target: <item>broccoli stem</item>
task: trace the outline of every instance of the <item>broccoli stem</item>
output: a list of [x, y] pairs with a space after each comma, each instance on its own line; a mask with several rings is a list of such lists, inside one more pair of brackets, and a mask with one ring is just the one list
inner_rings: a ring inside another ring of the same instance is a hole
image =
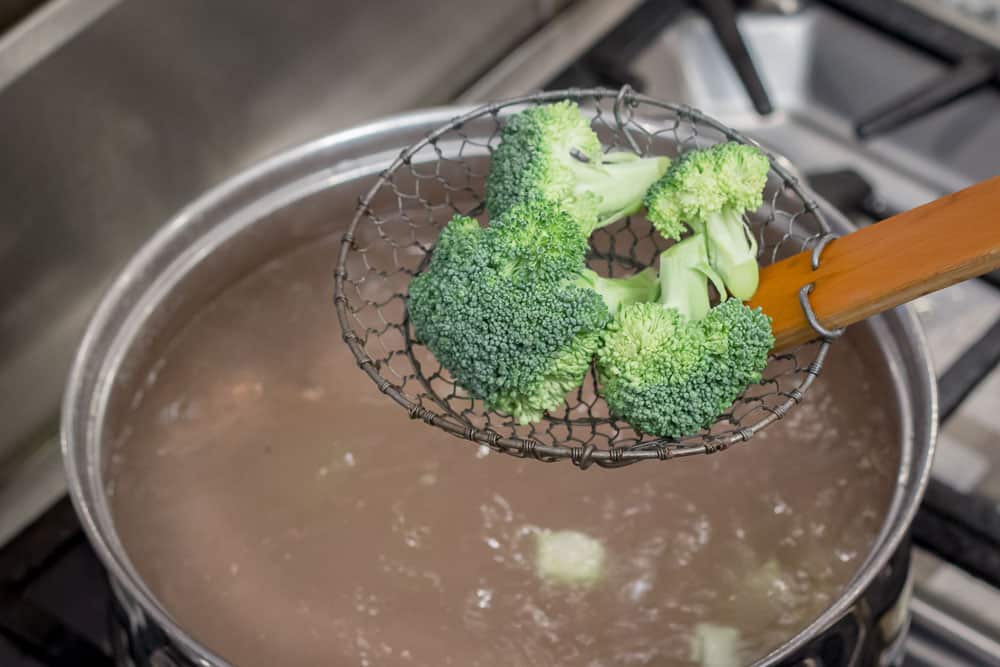
[[701, 320], [711, 308], [708, 280], [712, 281], [721, 298], [725, 300], [726, 292], [722, 280], [709, 263], [705, 235], [697, 234], [676, 243], [661, 254], [660, 261], [660, 294], [659, 303], [665, 307], [674, 309], [688, 320]]
[[758, 264], [756, 256], [757, 244], [744, 223], [742, 216], [737, 210], [724, 210], [709, 215], [705, 221], [704, 232], [708, 240], [709, 261], [716, 269], [732, 295], [744, 301], [750, 299], [757, 290], [759, 278]]
[[648, 268], [627, 278], [606, 278], [601, 276], [589, 269], [585, 269], [575, 283], [576, 285], [594, 290], [602, 297], [609, 311], [613, 316], [623, 306], [641, 302], [651, 302], [657, 299], [661, 285], [653, 267]]
[[632, 153], [619, 152], [610, 154], [599, 164], [587, 163], [572, 159], [571, 168], [576, 179], [576, 190], [580, 193], [590, 192], [598, 197], [600, 202], [595, 223], [591, 228], [582, 230], [588, 235], [595, 230], [636, 212], [641, 208], [647, 189], [665, 173], [669, 165], [669, 159], [664, 157], [642, 158]]

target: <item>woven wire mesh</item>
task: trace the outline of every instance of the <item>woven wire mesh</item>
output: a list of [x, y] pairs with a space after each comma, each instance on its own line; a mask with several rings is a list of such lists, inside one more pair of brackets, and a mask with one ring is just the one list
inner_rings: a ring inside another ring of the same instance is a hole
[[[760, 382], [749, 387], [711, 428], [681, 440], [647, 436], [609, 414], [593, 368], [580, 388], [537, 423], [521, 426], [508, 416], [490, 411], [458, 385], [425, 346], [416, 341], [407, 315], [406, 300], [409, 281], [427, 266], [437, 235], [456, 213], [487, 221], [483, 190], [493, 149], [498, 145], [505, 118], [529, 106], [567, 99], [578, 102], [608, 151], [624, 149], [643, 155], [665, 155], [672, 158], [721, 141], [756, 143], [689, 107], [661, 102], [625, 89], [556, 90], [485, 106], [455, 119], [403, 151], [360, 202], [354, 218], [342, 240], [336, 272], [335, 303], [344, 338], [361, 368], [385, 394], [416, 418], [459, 437], [508, 454], [545, 461], [569, 460], [578, 466], [618, 467], [642, 460], [659, 460], [718, 451], [750, 438], [799, 403], [821, 369], [831, 341], [822, 339], [771, 357]], [[775, 156], [768, 154], [772, 165], [761, 208], [746, 218], [759, 244], [758, 260], [763, 266], [819, 245], [830, 232], [820, 210]], [[590, 267], [604, 276], [625, 277], [655, 263], [658, 254], [669, 245], [640, 214], [598, 230], [591, 238]]]

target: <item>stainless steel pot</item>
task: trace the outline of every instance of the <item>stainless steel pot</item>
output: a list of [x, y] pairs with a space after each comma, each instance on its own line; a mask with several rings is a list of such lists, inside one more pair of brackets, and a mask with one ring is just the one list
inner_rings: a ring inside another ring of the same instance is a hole
[[[398, 116], [324, 138], [281, 154], [225, 182], [179, 213], [137, 254], [110, 289], [90, 323], [70, 377], [63, 410], [63, 451], [71, 495], [86, 532], [109, 572], [122, 613], [122, 635], [118, 639], [122, 664], [225, 666], [225, 661], [197, 642], [160, 605], [138, 575], [116, 533], [106, 491], [106, 470], [113, 448], [112, 435], [150, 358], [173, 334], [219, 292], [266, 261], [291, 248], [338, 231], [333, 225], [347, 225], [358, 198], [401, 149], [466, 109], [444, 108]], [[900, 546], [919, 503], [931, 466], [937, 420], [934, 378], [919, 325], [910, 310], [900, 308], [854, 328], [852, 334], [868, 354], [872, 371], [885, 374], [894, 390], [900, 424], [900, 464], [894, 500], [875, 546], [846, 590], [817, 620], [757, 664], [787, 664], [787, 660], [815, 653], [818, 639], [850, 618], [860, 618], [875, 579], [895, 570], [898, 579]], [[840, 232], [848, 231], [850, 224], [835, 211], [829, 209], [829, 221]], [[857, 622], [859, 635], [878, 618]], [[906, 615], [889, 624], [898, 632]], [[895, 553], [897, 564], [886, 567]]]

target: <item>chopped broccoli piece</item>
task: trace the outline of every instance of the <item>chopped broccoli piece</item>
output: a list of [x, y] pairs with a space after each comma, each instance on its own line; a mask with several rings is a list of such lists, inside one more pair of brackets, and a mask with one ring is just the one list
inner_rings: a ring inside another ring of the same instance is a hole
[[751, 299], [758, 286], [757, 243], [743, 221], [743, 213], [760, 208], [770, 163], [765, 155], [754, 147], [734, 142], [728, 142], [685, 154], [670, 167], [665, 175], [650, 188], [645, 199], [648, 218], [663, 236], [679, 240], [689, 227], [695, 232], [706, 235], [709, 264], [715, 268], [730, 293], [741, 300]]
[[539, 577], [549, 583], [590, 587], [601, 578], [605, 556], [605, 550], [603, 544], [595, 538], [577, 531], [565, 530], [553, 532], [547, 530], [540, 533], [537, 538], [536, 570]]
[[719, 282], [709, 264], [703, 235], [695, 235], [678, 242], [662, 253], [660, 261], [661, 295], [656, 303], [638, 303], [622, 307], [608, 327], [597, 355], [597, 364], [603, 394], [613, 414], [622, 417], [641, 432], [666, 437], [684, 437], [711, 425], [751, 383], [759, 381], [774, 341], [769, 318], [758, 309], [751, 309], [735, 298], [709, 308], [708, 280]]
[[500, 144], [493, 152], [490, 171], [486, 184], [486, 205], [491, 217], [500, 217], [515, 204], [534, 198], [548, 199], [560, 203], [579, 223], [587, 236], [595, 229], [638, 211], [648, 188], [664, 174], [670, 161], [665, 157], [643, 158], [628, 152], [603, 153], [600, 141], [575, 102], [564, 101], [530, 108], [511, 117], [502, 131]]
[[549, 200], [533, 199], [519, 203], [498, 219], [493, 220], [490, 225], [491, 247], [491, 262], [506, 275], [534, 278], [555, 282], [573, 278], [582, 270], [589, 247], [587, 237], [572, 218], [557, 204]]
[[691, 638], [691, 659], [697, 661], [701, 667], [740, 667], [742, 663], [740, 656], [740, 648], [741, 634], [738, 628], [730, 626], [708, 623], [699, 623], [695, 626], [694, 634]]
[[599, 345], [601, 332], [620, 303], [630, 303], [639, 298], [655, 298], [658, 287], [646, 273], [622, 281], [600, 278], [583, 268], [588, 242], [574, 219], [557, 204], [541, 200], [530, 200], [516, 205], [485, 229], [474, 219], [456, 216], [441, 233], [428, 269], [410, 281], [408, 308], [415, 334], [464, 389], [485, 402], [487, 408], [507, 414], [522, 424], [540, 420], [543, 413], [558, 406], [568, 392], [580, 386]]

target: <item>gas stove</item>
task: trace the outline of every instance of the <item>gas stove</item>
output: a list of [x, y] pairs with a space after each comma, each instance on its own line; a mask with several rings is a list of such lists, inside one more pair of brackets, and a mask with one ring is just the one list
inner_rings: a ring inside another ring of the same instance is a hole
[[[572, 4], [451, 98], [464, 102], [497, 97], [534, 88], [625, 84], [656, 97], [690, 104], [759, 139], [798, 167], [802, 178], [858, 225], [876, 224], [881, 219], [1000, 172], [1000, 133], [1000, 39], [1000, 9], [989, 1], [880, 0], [764, 1], [749, 3], [736, 12], [728, 1], [662, 2], [652, 0], [612, 10], [585, 1]], [[933, 480], [912, 531], [912, 580], [893, 589], [909, 631], [902, 643], [883, 652], [883, 661], [910, 666], [1000, 665], [1000, 619], [991, 610], [1000, 609], [1000, 416], [1000, 276], [993, 275], [922, 298], [914, 304], [925, 327], [938, 372], [942, 427]], [[128, 642], [110, 588], [66, 498], [59, 499], [0, 550], [0, 665], [14, 667], [114, 665]]]

